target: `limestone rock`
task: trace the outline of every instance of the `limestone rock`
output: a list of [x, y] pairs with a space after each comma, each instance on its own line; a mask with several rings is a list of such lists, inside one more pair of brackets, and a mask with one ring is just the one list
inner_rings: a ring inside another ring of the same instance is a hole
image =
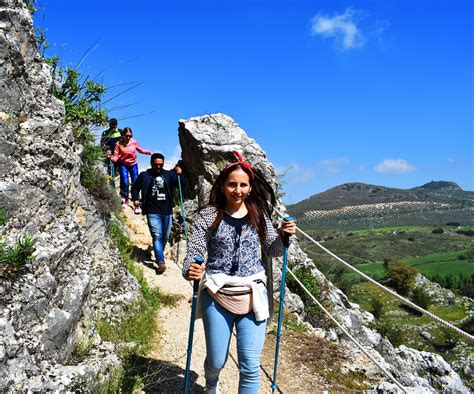
[[[82, 388], [97, 387], [97, 377], [100, 373], [105, 379], [118, 364], [118, 358], [114, 349], [99, 341], [87, 362], [81, 361], [74, 366], [68, 365], [76, 338], [77, 327], [90, 324], [99, 316], [108, 316], [112, 319], [126, 306], [138, 297], [138, 285], [121, 265], [119, 255], [108, 238], [106, 222], [99, 215], [95, 203], [80, 183], [81, 149], [74, 141], [71, 129], [64, 124], [65, 106], [52, 95], [53, 84], [48, 65], [38, 56], [31, 14], [22, 0], [0, 0], [0, 209], [8, 211], [9, 220], [1, 229], [2, 242], [11, 247], [26, 233], [37, 239], [35, 261], [28, 266], [28, 271], [12, 280], [0, 279], [0, 391], [24, 392], [29, 391], [71, 391], [79, 381], [85, 382]], [[111, 289], [109, 282], [112, 277], [117, 278], [118, 287]], [[81, 221], [76, 215], [81, 210]]]

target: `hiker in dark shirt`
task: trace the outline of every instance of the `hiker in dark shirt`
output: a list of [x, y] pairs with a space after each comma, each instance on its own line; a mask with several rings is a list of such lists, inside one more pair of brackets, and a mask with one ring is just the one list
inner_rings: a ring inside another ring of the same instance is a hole
[[[109, 121], [109, 128], [103, 131], [101, 136], [100, 145], [101, 148], [107, 157], [111, 154], [113, 154], [115, 147], [116, 143], [121, 137], [122, 130], [118, 128], [118, 120], [112, 117]], [[115, 177], [118, 169], [117, 164], [112, 162], [107, 158], [105, 164], [107, 167], [108, 176]]]
[[118, 128], [118, 121], [114, 118], [109, 119], [109, 129], [103, 131], [101, 136], [100, 145], [105, 154], [113, 154], [116, 142], [121, 138], [121, 134], [122, 130]]
[[140, 207], [139, 194], [141, 194], [141, 208], [144, 215], [146, 215], [149, 228], [152, 237], [156, 263], [158, 264], [157, 273], [163, 273], [166, 269], [164, 254], [164, 250], [170, 233], [172, 222], [172, 212], [175, 188], [178, 186], [178, 176], [182, 171], [180, 167], [176, 166], [174, 170], [163, 170], [164, 156], [160, 153], [155, 153], [150, 157], [151, 168], [141, 172], [136, 181], [132, 187], [132, 198], [134, 202], [135, 210], [136, 215], [140, 213]]

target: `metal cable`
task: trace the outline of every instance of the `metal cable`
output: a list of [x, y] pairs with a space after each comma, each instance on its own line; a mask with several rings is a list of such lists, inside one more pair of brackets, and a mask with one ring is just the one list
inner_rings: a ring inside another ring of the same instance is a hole
[[[297, 227], [297, 230], [303, 234], [307, 238], [324, 251], [342, 263], [348, 268], [360, 275], [368, 281], [395, 297], [407, 305], [423, 314], [425, 314], [446, 327], [465, 337], [472, 342], [474, 342], [474, 336], [462, 330], [450, 323], [444, 320], [430, 312], [422, 308], [411, 301], [403, 297], [396, 292], [384, 286], [373, 279], [345, 261], [323, 246], [302, 230]], [[274, 208], [277, 213], [282, 217], [285, 216], [276, 208]]]
[[404, 392], [407, 392], [398, 380], [376, 360], [370, 354], [345, 328], [337, 321], [311, 293], [300, 281], [292, 271], [287, 267], [287, 272], [289, 272], [293, 278], [302, 288], [310, 297], [325, 314], [341, 329], [345, 335], [347, 335], [366, 356], [378, 366], [380, 370]]

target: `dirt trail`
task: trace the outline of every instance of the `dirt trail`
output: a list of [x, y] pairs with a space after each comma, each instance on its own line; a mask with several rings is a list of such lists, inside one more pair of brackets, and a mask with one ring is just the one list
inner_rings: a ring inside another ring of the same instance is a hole
[[[162, 392], [173, 393], [182, 392], [184, 384], [192, 293], [192, 288], [189, 282], [182, 278], [180, 268], [174, 260], [166, 259], [167, 269], [161, 276], [156, 274], [149, 252], [151, 240], [145, 218], [141, 215], [136, 215], [128, 208], [123, 211], [129, 228], [129, 237], [139, 252], [138, 264], [143, 267], [146, 279], [151, 286], [160, 288], [162, 292], [179, 299], [174, 307], [166, 306], [160, 309], [157, 319], [158, 333], [156, 345], [147, 357], [154, 366], [158, 383], [151, 388], [145, 388], [145, 392]], [[298, 392], [320, 392], [324, 387], [319, 376], [314, 376], [302, 361], [301, 354], [297, 351], [300, 340], [293, 335], [287, 335], [287, 340], [283, 330], [278, 372], [278, 384], [281, 392], [293, 393]], [[206, 353], [202, 320], [198, 319], [195, 324], [190, 380], [190, 392], [202, 393], [205, 385], [203, 366]], [[260, 393], [271, 393], [271, 381], [273, 374], [275, 333], [274, 324], [267, 328], [267, 337], [262, 359]], [[228, 362], [221, 374], [219, 386], [222, 393], [238, 393], [238, 377], [236, 339], [233, 335]], [[185, 251], [181, 251], [180, 261]]]

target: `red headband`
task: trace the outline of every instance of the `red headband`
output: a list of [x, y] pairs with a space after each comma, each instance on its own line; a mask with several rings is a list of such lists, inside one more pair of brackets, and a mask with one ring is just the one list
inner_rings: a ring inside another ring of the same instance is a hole
[[254, 179], [254, 174], [250, 163], [244, 162], [243, 156], [238, 152], [234, 150], [233, 151], [234, 154], [238, 160], [237, 162], [230, 163], [224, 168], [223, 172], [225, 172], [230, 168], [234, 166], [239, 165], [248, 169], [251, 175], [251, 179], [252, 183]]

